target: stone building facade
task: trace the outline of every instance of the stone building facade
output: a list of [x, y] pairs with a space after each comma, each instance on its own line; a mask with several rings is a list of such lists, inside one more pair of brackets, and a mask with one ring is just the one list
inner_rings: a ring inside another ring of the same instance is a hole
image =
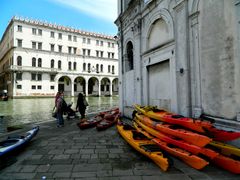
[[227, 123], [232, 126], [240, 128], [240, 36], [240, 0], [213, 0], [209, 1], [199, 0], [118, 0], [118, 17], [115, 22], [119, 29], [119, 60], [120, 108], [126, 116], [131, 116], [132, 106], [135, 103], [146, 105], [155, 105], [186, 116], [198, 117], [202, 114], [215, 118], [219, 122]]
[[6, 89], [11, 97], [36, 96], [54, 96], [58, 90], [63, 90], [66, 96], [76, 96], [80, 91], [88, 95], [118, 95], [118, 46], [115, 38], [111, 36], [89, 32], [40, 21], [15, 17], [11, 19], [0, 42], [0, 90]]

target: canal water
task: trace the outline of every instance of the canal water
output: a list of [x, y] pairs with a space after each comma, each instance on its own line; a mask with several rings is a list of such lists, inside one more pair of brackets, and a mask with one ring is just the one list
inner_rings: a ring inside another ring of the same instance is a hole
[[[34, 123], [43, 122], [47, 121], [54, 120], [51, 116], [54, 105], [54, 98], [31, 98], [29, 99], [11, 99], [7, 101], [0, 101], [0, 115], [4, 115], [4, 121], [7, 122], [7, 126], [12, 126], [25, 124], [30, 123]], [[87, 100], [89, 104], [89, 106], [86, 111], [86, 114], [95, 112], [102, 111], [115, 107], [118, 107], [118, 96], [115, 96], [111, 97], [86, 97]], [[75, 110], [76, 106], [77, 97], [74, 97], [70, 98], [68, 97], [64, 99], [68, 103], [73, 103], [72, 105], [72, 109]], [[80, 116], [79, 112], [77, 114]]]

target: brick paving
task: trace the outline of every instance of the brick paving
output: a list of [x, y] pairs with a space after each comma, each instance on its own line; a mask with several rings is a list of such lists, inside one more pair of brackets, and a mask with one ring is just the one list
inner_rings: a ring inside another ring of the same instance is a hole
[[[166, 172], [161, 171], [161, 169], [150, 160], [134, 150], [124, 141], [118, 133], [115, 127], [99, 132], [94, 128], [84, 130], [80, 130], [76, 125], [79, 120], [65, 120], [65, 127], [61, 128], [57, 128], [55, 122], [50, 122], [39, 124], [40, 130], [37, 136], [31, 141], [27, 147], [9, 160], [15, 162], [0, 171], [0, 179], [41, 179], [45, 176], [45, 179], [68, 179], [79, 180], [83, 179], [92, 180], [171, 180], [210, 180], [214, 179], [219, 180], [238, 180], [239, 176], [230, 173], [226, 171], [210, 165], [199, 171], [192, 168], [173, 157], [174, 165]], [[30, 125], [23, 130], [30, 129]], [[1, 135], [1, 139], [5, 138]]]

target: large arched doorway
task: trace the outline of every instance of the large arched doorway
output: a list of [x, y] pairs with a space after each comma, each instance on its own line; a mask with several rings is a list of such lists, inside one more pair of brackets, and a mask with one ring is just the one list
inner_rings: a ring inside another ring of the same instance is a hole
[[91, 77], [88, 81], [88, 95], [96, 96], [100, 95], [98, 93], [99, 82], [97, 78], [95, 77]]
[[58, 91], [63, 91], [64, 93], [64, 95], [69, 96], [71, 96], [71, 83], [72, 83], [70, 78], [67, 76], [63, 76], [59, 78], [58, 83]]
[[118, 85], [118, 78], [115, 78], [112, 82], [112, 94], [114, 95], [118, 95], [119, 88]]
[[86, 91], [86, 80], [82, 77], [77, 77], [76, 79], [75, 77], [74, 84], [74, 96], [78, 95], [80, 93], [86, 94], [85, 89]]
[[104, 77], [101, 81], [101, 95], [104, 95], [109, 96], [110, 94], [110, 80], [109, 79], [105, 77], [105, 79]]

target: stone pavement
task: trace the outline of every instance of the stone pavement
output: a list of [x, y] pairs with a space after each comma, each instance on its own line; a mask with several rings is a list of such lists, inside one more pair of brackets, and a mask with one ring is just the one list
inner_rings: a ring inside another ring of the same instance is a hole
[[[76, 126], [77, 120], [65, 120], [65, 127], [61, 128], [57, 128], [55, 122], [50, 122], [39, 124], [40, 130], [37, 136], [30, 142], [28, 146], [15, 157], [16, 162], [0, 170], [0, 179], [66, 179], [72, 179], [76, 180], [80, 179], [95, 180], [170, 180], [174, 179], [179, 180], [209, 180], [213, 179], [220, 180], [236, 180], [240, 178], [240, 176], [232, 174], [226, 171], [210, 165], [201, 171], [196, 170], [186, 165], [177, 159], [173, 159], [174, 165], [170, 168], [168, 172], [164, 172], [150, 160], [134, 150], [125, 142], [117, 132], [116, 127], [112, 127], [106, 131], [98, 132], [95, 128], [83, 130], [81, 130]], [[30, 129], [30, 127], [26, 127], [26, 129]]]

